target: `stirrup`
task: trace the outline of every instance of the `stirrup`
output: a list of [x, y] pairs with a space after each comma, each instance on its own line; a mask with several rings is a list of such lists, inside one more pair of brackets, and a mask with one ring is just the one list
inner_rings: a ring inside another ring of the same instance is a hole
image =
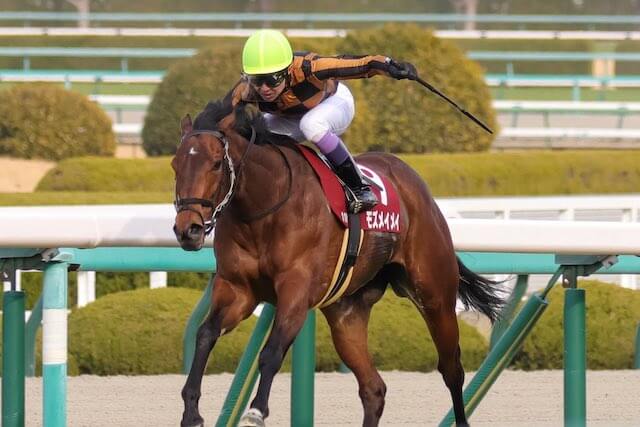
[[370, 210], [378, 204], [377, 198], [368, 186], [365, 186], [355, 191], [351, 189], [347, 192], [348, 196], [348, 208], [349, 212], [353, 214], [357, 214], [361, 212]]

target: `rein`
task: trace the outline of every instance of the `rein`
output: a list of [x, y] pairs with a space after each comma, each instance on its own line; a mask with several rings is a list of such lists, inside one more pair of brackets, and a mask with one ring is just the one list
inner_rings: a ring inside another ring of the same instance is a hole
[[[194, 130], [184, 135], [181, 140], [181, 143], [192, 136], [196, 136], [200, 134], [210, 134], [216, 137], [223, 144], [224, 152], [224, 159], [226, 162], [229, 173], [230, 184], [227, 193], [219, 204], [215, 207], [213, 200], [200, 198], [180, 198], [176, 193], [174, 204], [177, 213], [184, 211], [190, 211], [198, 214], [205, 228], [205, 235], [209, 235], [215, 227], [218, 218], [230, 202], [235, 194], [236, 183], [246, 156], [256, 140], [256, 132], [252, 125], [251, 129], [252, 133], [248, 145], [239, 162], [237, 168], [237, 173], [229, 152], [229, 142], [226, 136], [222, 132], [214, 130]], [[286, 156], [276, 144], [269, 142], [276, 149], [283, 159], [288, 170], [288, 189], [284, 198], [270, 208], [256, 215], [243, 219], [247, 222], [253, 221], [264, 217], [278, 210], [289, 198], [291, 194], [293, 177], [291, 166]], [[201, 212], [189, 206], [198, 204], [204, 207], [213, 209], [212, 215], [210, 220], [205, 220]]]

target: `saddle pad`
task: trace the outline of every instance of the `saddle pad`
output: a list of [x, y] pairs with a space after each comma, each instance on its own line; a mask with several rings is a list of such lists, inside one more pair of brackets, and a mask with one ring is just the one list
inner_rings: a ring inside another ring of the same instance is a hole
[[[394, 187], [386, 177], [365, 166], [358, 165], [364, 175], [373, 183], [372, 189], [378, 198], [379, 202], [372, 210], [360, 213], [360, 222], [363, 230], [369, 230], [394, 233], [399, 233], [401, 229], [399, 198]], [[348, 218], [346, 196], [341, 184], [336, 175], [326, 163], [318, 157], [315, 151], [303, 145], [296, 145], [312, 167], [319, 179], [332, 211], [344, 227], [348, 227]]]

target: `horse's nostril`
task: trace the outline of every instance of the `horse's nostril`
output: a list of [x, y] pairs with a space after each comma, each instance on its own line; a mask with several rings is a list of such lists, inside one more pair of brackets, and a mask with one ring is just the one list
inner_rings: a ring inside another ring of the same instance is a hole
[[188, 230], [188, 233], [191, 238], [198, 237], [199, 237], [200, 233], [202, 232], [203, 228], [201, 225], [197, 224], [191, 224]]

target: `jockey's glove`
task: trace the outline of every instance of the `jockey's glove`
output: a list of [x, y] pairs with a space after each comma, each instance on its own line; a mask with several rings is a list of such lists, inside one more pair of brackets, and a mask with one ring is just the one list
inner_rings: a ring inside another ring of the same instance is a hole
[[386, 58], [387, 71], [391, 77], [399, 80], [406, 79], [415, 80], [419, 77], [415, 66], [408, 62], [397, 62], [391, 58]]

